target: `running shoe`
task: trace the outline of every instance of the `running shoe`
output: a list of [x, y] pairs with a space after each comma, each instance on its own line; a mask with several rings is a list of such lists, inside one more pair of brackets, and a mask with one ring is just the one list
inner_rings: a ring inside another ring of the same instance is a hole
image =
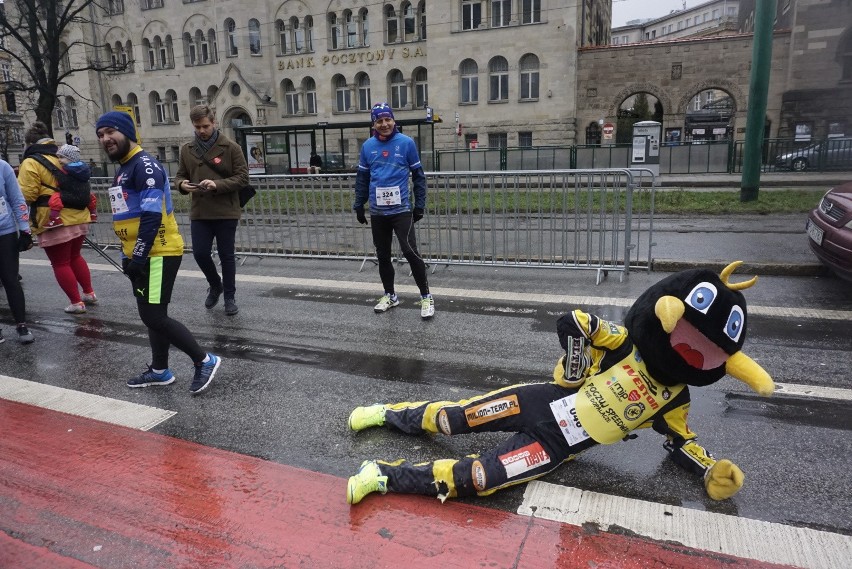
[[68, 306], [63, 311], [70, 314], [83, 314], [87, 312], [87, 310], [84, 302], [80, 301], [82, 302], [77, 303], [73, 303]]
[[433, 317], [435, 312], [434, 301], [431, 294], [426, 297], [421, 299], [420, 303], [421, 305], [421, 319], [429, 319]]
[[17, 326], [17, 330], [18, 336], [20, 343], [25, 344], [30, 344], [34, 342], [34, 337], [32, 333], [28, 330], [27, 325], [21, 324]]
[[376, 462], [367, 460], [362, 463], [357, 474], [349, 478], [347, 486], [347, 503], [351, 505], [357, 504], [367, 495], [374, 492], [386, 493], [388, 477], [382, 475], [380, 468]]
[[197, 394], [203, 391], [208, 387], [212, 380], [221, 363], [221, 358], [215, 355], [208, 353], [209, 361], [195, 364], [195, 374], [190, 389], [193, 394]]
[[132, 378], [127, 381], [127, 386], [133, 388], [142, 388], [152, 386], [159, 386], [168, 385], [174, 382], [176, 379], [173, 373], [169, 369], [165, 369], [162, 373], [155, 373], [151, 367], [149, 366], [147, 370], [138, 376]]
[[374, 311], [377, 313], [382, 313], [386, 311], [391, 308], [399, 305], [399, 301], [396, 295], [385, 294], [381, 297], [376, 305], [375, 304]]
[[384, 425], [386, 406], [378, 404], [364, 407], [356, 407], [351, 413], [348, 419], [348, 425], [351, 430], [358, 431], [371, 427], [380, 426]]
[[98, 304], [98, 299], [94, 291], [90, 293], [83, 293], [81, 296], [81, 300], [86, 304]]

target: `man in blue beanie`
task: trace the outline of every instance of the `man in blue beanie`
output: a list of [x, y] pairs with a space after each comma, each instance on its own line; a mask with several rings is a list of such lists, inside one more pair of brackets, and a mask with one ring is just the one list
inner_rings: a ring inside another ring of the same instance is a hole
[[[353, 208], [360, 223], [368, 224], [363, 206], [369, 202], [372, 225], [372, 234], [378, 260], [380, 276], [385, 292], [373, 309], [377, 314], [399, 305], [394, 286], [394, 273], [391, 246], [395, 234], [420, 292], [421, 319], [430, 319], [435, 314], [434, 301], [429, 290], [425, 264], [417, 250], [414, 226], [424, 215], [426, 199], [426, 180], [415, 142], [397, 129], [392, 108], [386, 103], [377, 103], [371, 110], [374, 135], [362, 145], [355, 185], [355, 197]], [[413, 182], [414, 195], [412, 199], [409, 183], [409, 172]]]
[[98, 141], [111, 160], [121, 163], [109, 191], [113, 217], [113, 227], [122, 244], [122, 265], [131, 282], [140, 318], [147, 328], [153, 359], [147, 370], [127, 381], [128, 387], [137, 388], [172, 384], [176, 379], [168, 365], [170, 345], [174, 345], [190, 357], [194, 365], [194, 377], [189, 390], [196, 395], [208, 387], [220, 365], [221, 358], [202, 349], [189, 330], [183, 324], [168, 316], [168, 308], [184, 249], [184, 243], [175, 220], [168, 176], [158, 161], [142, 149], [136, 141], [135, 126], [130, 116], [119, 112], [107, 112], [96, 121], [96, 132]]

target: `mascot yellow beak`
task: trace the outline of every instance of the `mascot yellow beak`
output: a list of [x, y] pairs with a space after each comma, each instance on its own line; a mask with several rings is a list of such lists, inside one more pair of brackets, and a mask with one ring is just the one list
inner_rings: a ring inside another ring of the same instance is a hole
[[[725, 366], [726, 373], [746, 384], [761, 396], [770, 396], [774, 390], [774, 382], [766, 371], [750, 357], [739, 351], [730, 356], [727, 360]], [[660, 322], [663, 330], [670, 335], [685, 312], [684, 302], [673, 296], [667, 295], [659, 298], [655, 305], [655, 313]]]

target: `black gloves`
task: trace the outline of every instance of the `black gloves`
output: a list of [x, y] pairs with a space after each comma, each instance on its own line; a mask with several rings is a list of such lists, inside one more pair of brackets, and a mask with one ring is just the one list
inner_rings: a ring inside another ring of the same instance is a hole
[[362, 205], [361, 207], [355, 208], [356, 216], [358, 222], [365, 225], [368, 223], [366, 218], [365, 215], [364, 207]]
[[424, 216], [424, 210], [421, 208], [416, 208], [416, 206], [413, 210], [413, 222], [415, 223], [422, 219]]
[[30, 232], [20, 232], [18, 239], [18, 251], [21, 252], [28, 250], [32, 248], [33, 244], [32, 236]]
[[134, 284], [146, 276], [147, 268], [145, 264], [142, 264], [130, 261], [125, 264], [124, 268], [124, 272], [130, 279]]

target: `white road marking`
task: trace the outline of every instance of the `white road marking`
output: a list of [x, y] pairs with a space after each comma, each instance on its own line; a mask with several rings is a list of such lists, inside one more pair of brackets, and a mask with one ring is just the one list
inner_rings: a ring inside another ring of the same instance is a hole
[[810, 569], [847, 569], [852, 555], [852, 537], [833, 533], [738, 517], [609, 495], [533, 480], [526, 488], [523, 502], [516, 513], [579, 526], [590, 523], [597, 524], [604, 532], [614, 525], [654, 540], [678, 543], [688, 547], [750, 559]]
[[[628, 307], [633, 304], [635, 298], [602, 297], [594, 296], [542, 294], [458, 288], [430, 287], [434, 295], [442, 297], [497, 301], [522, 302], [536, 304], [593, 305]], [[238, 274], [236, 278], [238, 282], [321, 289], [375, 293], [377, 284], [373, 282], [284, 277]], [[749, 314], [778, 317], [852, 321], [852, 311], [754, 305], [749, 304]], [[205, 278], [201, 271], [180, 269], [180, 276], [201, 279]], [[420, 293], [415, 285], [397, 285], [397, 291], [404, 293]], [[47, 260], [21, 259], [20, 264], [50, 266]], [[94, 270], [115, 271], [115, 268], [107, 264], [90, 263], [89, 267]]]
[[779, 394], [803, 397], [809, 397], [827, 399], [834, 399], [846, 401], [852, 401], [852, 389], [817, 386], [785, 383], [775, 383], [775, 394]]
[[146, 431], [175, 415], [177, 412], [81, 392], [73, 390], [39, 383], [0, 374], [0, 398], [27, 404], [109, 423]]

